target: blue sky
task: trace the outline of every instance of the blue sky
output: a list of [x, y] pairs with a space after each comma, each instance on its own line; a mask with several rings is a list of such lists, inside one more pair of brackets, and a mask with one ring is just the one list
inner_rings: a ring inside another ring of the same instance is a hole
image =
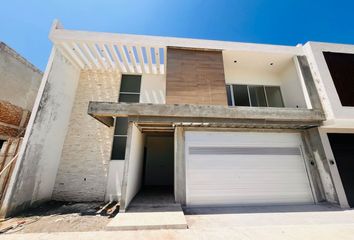
[[58, 17], [66, 29], [73, 29], [112, 32], [210, 39], [290, 45], [312, 41], [334, 42], [354, 44], [354, 1], [300, 0], [236, 0], [232, 1], [222, 0], [116, 0], [70, 0], [53, 1], [49, 0], [34, 0], [30, 1], [10, 0], [1, 0], [0, 29], [0, 40], [5, 42], [42, 70], [44, 70], [52, 46], [48, 38], [48, 34], [52, 20]]

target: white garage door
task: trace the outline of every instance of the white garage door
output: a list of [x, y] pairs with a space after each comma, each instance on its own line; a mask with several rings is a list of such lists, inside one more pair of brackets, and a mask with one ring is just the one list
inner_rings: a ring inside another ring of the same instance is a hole
[[189, 131], [185, 133], [186, 151], [186, 185], [187, 205], [201, 206], [234, 205], [266, 205], [289, 204], [303, 204], [314, 203], [313, 197], [302, 153], [302, 143], [300, 134], [294, 133], [234, 132], [197, 132]]

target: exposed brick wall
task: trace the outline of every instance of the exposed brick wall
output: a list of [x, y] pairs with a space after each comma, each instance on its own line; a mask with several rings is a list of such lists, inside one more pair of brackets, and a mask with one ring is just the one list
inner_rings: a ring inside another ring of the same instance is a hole
[[168, 48], [167, 51], [167, 64], [166, 87], [166, 103], [171, 104], [192, 104], [215, 105], [227, 105], [226, 89], [225, 84], [224, 69], [222, 55], [222, 51], [209, 51]]
[[120, 81], [121, 76], [115, 73], [113, 74], [106, 73], [104, 74], [86, 71], [81, 73], [77, 91], [66, 138], [64, 144], [62, 154], [52, 198], [55, 200], [72, 201], [100, 201], [104, 200], [111, 149], [113, 137], [113, 128], [108, 128], [87, 114], [88, 104], [89, 101], [111, 101], [116, 102], [118, 98]]
[[6, 139], [9, 137], [14, 137], [23, 136], [24, 134], [24, 129], [27, 125], [28, 121], [30, 115], [28, 111], [10, 103], [6, 101], [0, 101], [0, 138], [2, 139]]

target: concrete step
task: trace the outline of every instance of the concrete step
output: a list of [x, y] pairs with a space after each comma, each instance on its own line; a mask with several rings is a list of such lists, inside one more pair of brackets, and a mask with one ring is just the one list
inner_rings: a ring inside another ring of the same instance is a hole
[[115, 216], [109, 223], [106, 227], [107, 230], [115, 231], [116, 230], [140, 230], [163, 229], [186, 229], [188, 226], [182, 209], [180, 204], [174, 204], [170, 205], [140, 205], [130, 206], [128, 210], [124, 213], [120, 213]]

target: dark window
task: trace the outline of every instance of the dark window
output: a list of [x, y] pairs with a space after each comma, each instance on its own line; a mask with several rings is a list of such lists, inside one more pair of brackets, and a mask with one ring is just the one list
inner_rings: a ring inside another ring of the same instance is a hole
[[230, 95], [232, 95], [231, 91], [231, 87], [230, 85], [226, 85], [227, 98], [228, 106], [233, 106], [232, 96]]
[[141, 76], [139, 75], [122, 75], [121, 85], [120, 90], [120, 92], [129, 92], [140, 93], [141, 81]]
[[264, 87], [262, 86], [249, 86], [249, 91], [251, 102], [251, 106], [266, 107], [267, 105], [267, 103], [265, 95]]
[[140, 98], [140, 94], [136, 94], [124, 93], [120, 93], [119, 98], [119, 102], [132, 103], [138, 103]]
[[234, 103], [235, 106], [250, 106], [249, 98], [248, 93], [247, 85], [233, 85]]
[[3, 143], [7, 140], [0, 140], [0, 151], [3, 145]]
[[[115, 125], [114, 136], [112, 149], [111, 160], [125, 160], [125, 153], [127, 137], [128, 122], [128, 118], [122, 118], [118, 117], [120, 118], [116, 118]], [[135, 75], [122, 75], [120, 92], [118, 102], [134, 103], [138, 103], [140, 99], [140, 94], [141, 76]]]
[[266, 95], [267, 99], [268, 106], [271, 107], [284, 107], [284, 103], [283, 102], [281, 93], [280, 88], [281, 87], [269, 86], [265, 86]]
[[354, 106], [354, 54], [339, 53], [329, 52], [323, 52], [326, 62], [332, 78], [339, 97], [341, 102], [342, 106]]
[[124, 117], [119, 117], [121, 118], [116, 118], [115, 130], [114, 135], [127, 135], [128, 122], [128, 118]]
[[125, 159], [125, 155], [126, 147], [127, 136], [114, 136], [113, 142], [112, 153], [111, 159], [116, 160], [123, 160]]

